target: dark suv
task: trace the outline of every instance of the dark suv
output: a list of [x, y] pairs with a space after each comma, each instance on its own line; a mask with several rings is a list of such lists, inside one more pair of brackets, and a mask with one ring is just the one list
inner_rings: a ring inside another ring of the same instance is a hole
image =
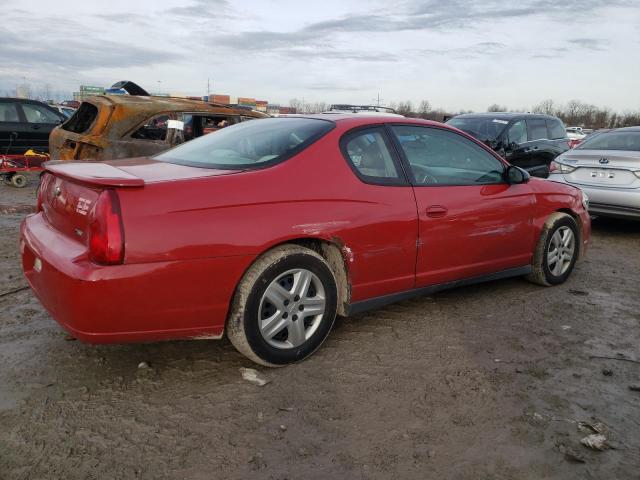
[[48, 152], [48, 146], [49, 135], [52, 129], [66, 120], [63, 114], [46, 104], [38, 101], [18, 98], [0, 98], [0, 154], [22, 154], [31, 148], [40, 152]]
[[545, 178], [549, 175], [549, 165], [556, 157], [570, 148], [565, 128], [561, 120], [553, 116], [538, 114], [510, 113], [495, 113], [464, 114], [456, 116], [445, 123], [462, 130], [488, 145], [512, 164], [525, 169], [533, 176]]

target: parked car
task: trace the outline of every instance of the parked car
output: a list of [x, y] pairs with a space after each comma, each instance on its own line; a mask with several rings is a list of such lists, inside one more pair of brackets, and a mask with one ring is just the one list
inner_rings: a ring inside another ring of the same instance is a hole
[[267, 117], [267, 115], [256, 111], [237, 109], [218, 104], [180, 98], [127, 95], [101, 95], [90, 97], [83, 102], [71, 118], [54, 130], [48, 139], [52, 159], [67, 160], [106, 160], [156, 154], [189, 140], [210, 132], [216, 131], [224, 125], [231, 125], [242, 121]]
[[48, 153], [48, 140], [50, 132], [67, 118], [50, 106], [40, 101], [18, 98], [0, 98], [0, 155], [19, 155], [31, 150]]
[[569, 149], [569, 140], [562, 121], [556, 117], [538, 114], [512, 113], [495, 113], [464, 114], [456, 116], [446, 122], [447, 124], [463, 130], [485, 143], [506, 159], [510, 163], [525, 169], [533, 176], [545, 178], [549, 175], [549, 165], [554, 158]]
[[77, 109], [61, 105], [52, 105], [53, 108], [64, 115], [67, 119], [71, 117], [76, 110]]
[[61, 105], [75, 109], [79, 108], [81, 102], [76, 100], [67, 100], [62, 102], [61, 101]]
[[594, 215], [627, 219], [640, 219], [640, 126], [607, 130], [596, 133], [586, 139], [577, 147], [561, 155], [552, 163], [550, 179], [580, 187], [589, 199], [589, 212]]
[[220, 338], [225, 331], [235, 347], [250, 359], [265, 365], [280, 365], [298, 361], [312, 354], [329, 334], [337, 314], [345, 316], [418, 295], [483, 281], [522, 275], [543, 286], [564, 283], [589, 241], [590, 221], [579, 188], [533, 178], [473, 138], [447, 125], [423, 120], [383, 116], [321, 115], [302, 117], [282, 117], [237, 124], [213, 135], [206, 135], [154, 157], [100, 162], [48, 162], [35, 213], [27, 217], [21, 227], [21, 246], [24, 274], [40, 301], [68, 332], [81, 340], [96, 343], [144, 341], [175, 338]]
[[581, 143], [581, 142], [588, 134], [580, 127], [566, 127], [567, 136], [569, 139], [569, 144], [570, 148], [574, 148]]

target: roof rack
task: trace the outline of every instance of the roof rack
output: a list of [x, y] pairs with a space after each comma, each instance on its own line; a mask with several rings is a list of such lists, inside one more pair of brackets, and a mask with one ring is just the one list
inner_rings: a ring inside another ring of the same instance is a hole
[[362, 105], [340, 104], [332, 104], [329, 109], [329, 111], [346, 111], [354, 113], [363, 112], [371, 112], [396, 113], [396, 112], [393, 108], [374, 105]]

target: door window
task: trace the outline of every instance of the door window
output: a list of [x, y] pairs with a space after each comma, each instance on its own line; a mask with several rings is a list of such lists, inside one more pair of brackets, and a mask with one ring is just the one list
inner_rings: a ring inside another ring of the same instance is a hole
[[22, 108], [27, 120], [27, 122], [31, 123], [42, 124], [54, 124], [60, 122], [60, 118], [55, 113], [51, 111], [47, 108], [43, 106], [32, 104], [27, 103], [23, 103]]
[[151, 118], [143, 125], [136, 130], [131, 136], [132, 138], [156, 141], [163, 141], [166, 139], [168, 124], [170, 118], [168, 114], [160, 114]]
[[416, 185], [476, 185], [502, 183], [503, 179], [504, 165], [492, 155], [481, 147], [463, 136], [443, 129], [413, 126], [394, 126], [392, 128], [410, 165]]
[[519, 145], [523, 143], [527, 142], [527, 133], [526, 124], [524, 120], [519, 120], [509, 127], [507, 134], [508, 141], [509, 145], [514, 144]]
[[359, 177], [364, 181], [368, 183], [387, 184], [396, 184], [400, 183], [400, 177], [391, 153], [391, 150], [385, 138], [384, 131], [382, 128], [373, 128], [371, 129], [361, 130], [347, 136], [343, 141], [343, 152], [354, 168]]
[[553, 119], [551, 120], [546, 120], [548, 130], [548, 134], [549, 134], [548, 138], [553, 139], [562, 139], [566, 137], [566, 133], [563, 125], [560, 120]]
[[547, 130], [546, 123], [544, 119], [528, 119], [527, 121], [529, 136], [530, 141], [538, 140], [547, 138]]
[[10, 103], [0, 102], [0, 122], [20, 122], [19, 118], [17, 108], [15, 103]]
[[188, 141], [206, 134], [212, 133], [231, 125], [237, 123], [237, 117], [231, 116], [210, 115], [190, 113], [184, 113], [182, 116], [184, 123], [184, 128], [183, 133], [184, 137], [184, 141]]

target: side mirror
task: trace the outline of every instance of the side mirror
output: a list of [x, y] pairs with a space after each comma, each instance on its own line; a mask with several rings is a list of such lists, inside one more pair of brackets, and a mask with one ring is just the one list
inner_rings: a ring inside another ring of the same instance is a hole
[[510, 165], [505, 172], [505, 179], [507, 183], [512, 184], [523, 184], [529, 182], [530, 176], [528, 172], [516, 166]]

